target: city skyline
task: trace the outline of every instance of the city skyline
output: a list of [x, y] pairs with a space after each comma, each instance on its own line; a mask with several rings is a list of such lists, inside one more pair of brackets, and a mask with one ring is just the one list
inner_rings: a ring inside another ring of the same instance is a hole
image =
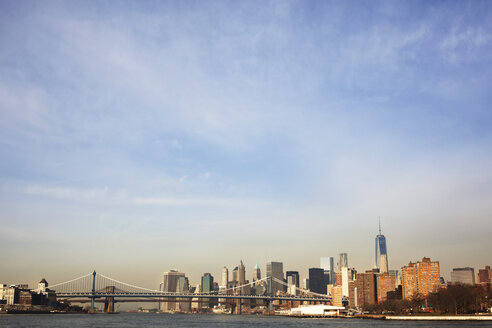
[[374, 240], [380, 215], [389, 244], [389, 270], [397, 269], [426, 257], [439, 261], [442, 274], [449, 281], [452, 268], [481, 268], [489, 264], [492, 227], [492, 112], [490, 108], [492, 75], [492, 6], [487, 1], [407, 1], [345, 2], [297, 1], [236, 3], [223, 1], [142, 3], [137, 1], [37, 2], [0, 1], [0, 249], [1, 277], [3, 281], [36, 283], [44, 276], [51, 283], [94, 270], [145, 286], [159, 286], [163, 272], [179, 268], [194, 284], [208, 271], [219, 282], [224, 265], [232, 270], [242, 259], [249, 280], [256, 262], [264, 275], [267, 262], [282, 262], [284, 271], [298, 271], [302, 282], [310, 268], [317, 267], [321, 257], [334, 257], [347, 252], [349, 265], [361, 271], [374, 267]]

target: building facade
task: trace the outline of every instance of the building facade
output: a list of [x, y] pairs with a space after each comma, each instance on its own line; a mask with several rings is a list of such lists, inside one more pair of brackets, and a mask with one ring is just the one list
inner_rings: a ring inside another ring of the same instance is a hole
[[229, 278], [229, 273], [228, 268], [224, 266], [222, 270], [221, 285], [222, 288], [227, 289]]
[[332, 257], [321, 257], [320, 260], [320, 267], [325, 270], [325, 275], [327, 276], [329, 284], [333, 284], [335, 280], [335, 273], [334, 258]]
[[334, 287], [333, 287], [331, 291], [332, 295], [332, 305], [341, 307], [343, 306], [343, 302], [342, 287], [338, 286]]
[[261, 271], [259, 265], [258, 267], [258, 263], [256, 263], [256, 264], [253, 271], [253, 277], [252, 281], [254, 282], [260, 280], [261, 278]]
[[381, 226], [379, 222], [379, 233], [376, 237], [375, 242], [375, 267], [377, 267], [378, 268], [380, 273], [385, 273], [389, 271], [388, 266], [387, 249], [386, 240], [385, 236], [381, 234]]
[[485, 268], [483, 269], [479, 269], [477, 275], [477, 283], [481, 283], [480, 284], [484, 283], [488, 283], [492, 282], [492, 271], [490, 267], [491, 266], [485, 266]]
[[[284, 281], [283, 263], [281, 262], [268, 262], [267, 265], [266, 269], [267, 277], [270, 277], [275, 278], [281, 281]], [[268, 293], [272, 293], [270, 294], [275, 295], [284, 291], [285, 291], [284, 285], [282, 283], [272, 280], [270, 284], [270, 280], [269, 279], [268, 286]]]
[[[209, 273], [204, 273], [204, 274], [201, 279], [201, 292], [204, 293], [211, 293], [214, 289], [214, 280], [213, 276]], [[202, 304], [202, 308], [207, 308], [211, 307], [211, 304], [209, 303], [209, 299], [204, 298]]]
[[326, 294], [327, 292], [327, 285], [325, 279], [324, 270], [321, 268], [310, 268], [309, 271], [309, 290], [315, 293], [322, 294]]
[[[181, 277], [185, 277], [185, 273], [180, 272], [177, 270], [171, 270], [164, 273], [163, 276], [163, 281], [160, 285], [161, 291], [166, 292], [178, 292], [178, 282]], [[175, 312], [179, 306], [172, 298], [169, 302], [163, 301], [165, 302], [160, 302], [160, 310], [163, 312]]]
[[394, 275], [391, 275], [387, 272], [376, 275], [378, 276], [377, 277], [377, 293], [378, 301], [379, 303], [384, 302], [388, 299], [387, 297], [387, 293], [395, 291], [395, 280], [396, 280]]
[[432, 261], [428, 258], [424, 257], [422, 261], [414, 263], [410, 262], [409, 265], [402, 268], [402, 277], [403, 299], [411, 299], [417, 297], [427, 297], [431, 292], [435, 292], [441, 287], [440, 276], [440, 267], [438, 261]]
[[377, 300], [377, 273], [372, 270], [368, 270], [364, 273], [358, 273], [355, 282], [355, 286], [357, 297], [357, 307], [364, 308], [369, 305], [376, 304]]
[[475, 275], [474, 268], [468, 267], [464, 267], [466, 268], [453, 268], [452, 272], [451, 273], [451, 280], [452, 284], [460, 284], [475, 285]]
[[238, 282], [239, 286], [244, 285], [246, 281], [246, 272], [245, 267], [242, 261], [241, 259], [238, 268]]
[[343, 267], [348, 267], [348, 257], [347, 253], [340, 253], [338, 259], [336, 271], [337, 273], [341, 273]]
[[292, 283], [297, 287], [301, 286], [300, 285], [300, 279], [299, 272], [297, 271], [286, 271], [286, 277], [287, 281], [289, 281], [289, 277], [292, 277]]

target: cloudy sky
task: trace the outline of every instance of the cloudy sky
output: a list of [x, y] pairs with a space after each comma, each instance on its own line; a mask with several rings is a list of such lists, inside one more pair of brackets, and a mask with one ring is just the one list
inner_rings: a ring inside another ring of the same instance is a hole
[[0, 283], [37, 282], [42, 276], [52, 283], [71, 279], [96, 269], [107, 276], [152, 288], [157, 286], [164, 271], [176, 268], [186, 272], [194, 285], [205, 271], [218, 277], [222, 266], [234, 267], [243, 259], [249, 280], [256, 261], [264, 271], [267, 260], [283, 261], [286, 270], [299, 270], [304, 277], [309, 267], [318, 267], [320, 257], [347, 251], [350, 265], [361, 271], [372, 268], [379, 215], [387, 238], [390, 268], [397, 269], [426, 255], [441, 262], [442, 275], [448, 278], [452, 267], [491, 265], [492, 237], [492, 4], [487, 1], [168, 1], [0, 1]]

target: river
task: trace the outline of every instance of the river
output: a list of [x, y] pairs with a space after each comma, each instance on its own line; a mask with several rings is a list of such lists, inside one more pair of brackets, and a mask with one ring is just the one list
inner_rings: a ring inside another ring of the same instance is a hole
[[0, 315], [0, 327], [48, 327], [52, 328], [61, 327], [77, 328], [82, 327], [115, 327], [119, 328], [132, 327], [220, 327], [233, 328], [259, 326], [268, 328], [273, 327], [342, 327], [346, 328], [387, 327], [473, 327], [492, 327], [492, 322], [409, 322], [360, 319], [323, 319], [293, 318], [274, 316], [234, 315], [194, 315], [176, 314], [172, 315], [140, 313], [123, 313], [119, 314], [97, 314], [93, 315], [85, 314], [56, 314]]

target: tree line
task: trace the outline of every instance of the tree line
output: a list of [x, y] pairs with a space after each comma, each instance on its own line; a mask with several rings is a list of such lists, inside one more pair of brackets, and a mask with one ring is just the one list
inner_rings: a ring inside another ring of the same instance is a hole
[[403, 314], [424, 313], [428, 312], [440, 314], [454, 314], [452, 315], [483, 313], [488, 311], [492, 305], [492, 290], [489, 285], [485, 288], [480, 285], [461, 285], [450, 285], [446, 288], [440, 289], [437, 293], [432, 293], [425, 298], [417, 296], [410, 300], [390, 300], [380, 303], [366, 306], [363, 310], [373, 313], [392, 314]]

